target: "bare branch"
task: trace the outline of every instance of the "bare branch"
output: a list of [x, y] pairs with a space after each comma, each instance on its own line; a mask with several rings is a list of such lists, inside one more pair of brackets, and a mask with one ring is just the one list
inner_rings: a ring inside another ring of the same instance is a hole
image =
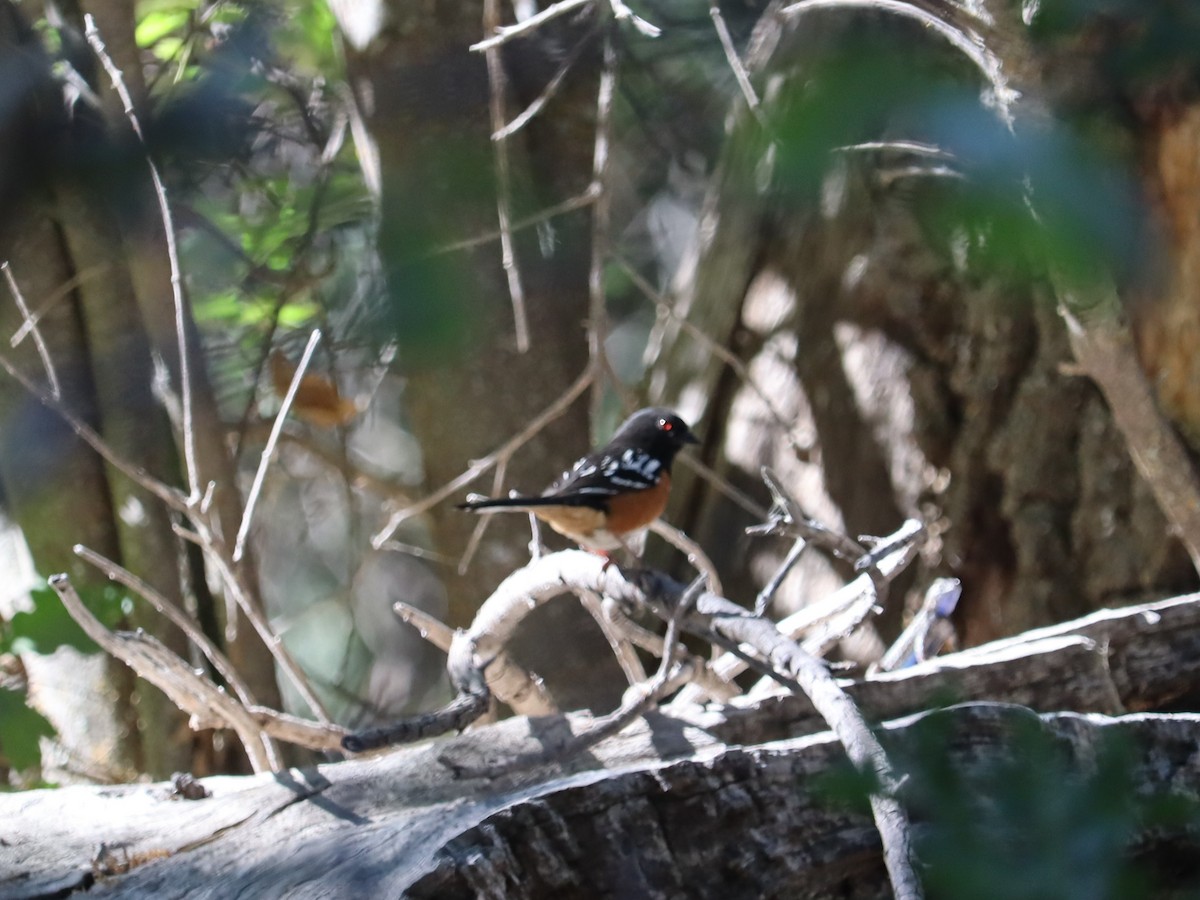
[[268, 708], [259, 706], [251, 706], [246, 709], [252, 717], [259, 723], [266, 733], [277, 740], [314, 750], [328, 752], [341, 750], [341, 742], [348, 732], [340, 726], [326, 723], [317, 723]]
[[720, 577], [712, 561], [697, 542], [693, 540], [683, 531], [658, 518], [648, 526], [648, 530], [657, 535], [683, 553], [694, 568], [705, 577], [707, 587], [710, 592], [724, 594]]
[[[582, 590], [576, 593], [584, 608], [592, 617], [600, 628], [630, 686], [644, 682], [647, 676], [631, 640], [606, 613], [602, 598], [593, 591]], [[668, 654], [672, 648], [668, 644]]]
[[[917, 544], [911, 540], [902, 544], [890, 555], [881, 560], [873, 573], [861, 575], [827, 597], [807, 605], [775, 624], [778, 632], [793, 640], [804, 638], [803, 648], [807, 652], [820, 657], [834, 642], [849, 632], [874, 611], [878, 598], [878, 585], [893, 579], [908, 567], [917, 554]], [[749, 661], [733, 653], [725, 653], [711, 663], [717, 677], [729, 681], [746, 670]], [[671, 704], [678, 707], [699, 702], [703, 698], [695, 686], [687, 686]], [[915, 520], [908, 520], [896, 534], [908, 534], [922, 526]], [[762, 691], [762, 684], [754, 689]]]
[[515, 38], [520, 37], [535, 30], [548, 21], [582, 6], [590, 4], [594, 0], [560, 0], [540, 12], [517, 24], [497, 28], [494, 36], [471, 45], [469, 49], [474, 52], [483, 52], [499, 46]]
[[[23, 323], [20, 329], [27, 329], [32, 336], [36, 350], [45, 370], [50, 388], [51, 395], [57, 400], [61, 399], [61, 389], [55, 368], [46, 344], [26, 303], [23, 295], [13, 275], [8, 260], [0, 264], [0, 266], [14, 301], [22, 317]], [[20, 339], [14, 334], [11, 344], [15, 348]]]
[[372, 545], [377, 549], [383, 545], [405, 521], [424, 512], [462, 490], [502, 461], [506, 461], [521, 447], [550, 423], [563, 414], [573, 401], [579, 397], [594, 381], [594, 370], [590, 364], [576, 380], [554, 401], [535, 417], [519, 432], [491, 453], [479, 460], [474, 461], [465, 472], [435, 490], [422, 499], [394, 513], [384, 527], [372, 540]]
[[27, 320], [16, 330], [10, 340], [10, 345], [14, 350], [41, 320], [61, 299], [86, 282], [104, 273], [110, 267], [106, 264], [100, 263], [89, 267], [75, 274], [57, 287], [44, 298], [31, 313]]
[[[164, 183], [147, 148], [146, 159], [157, 199], [165, 237], [175, 315], [177, 346], [180, 367], [183, 441], [183, 453], [188, 481], [189, 503], [199, 501], [202, 483], [198, 472], [193, 419], [193, 406], [191, 374], [186, 326], [185, 303], [182, 291], [182, 279], [173, 221]], [[146, 147], [145, 138], [130, 95], [120, 70], [109, 56], [92, 16], [85, 16], [85, 30], [87, 39], [109, 76], [116, 91], [122, 102], [126, 116], [138, 140]]]
[[1128, 326], [1123, 321], [1120, 301], [1111, 283], [1084, 289], [1067, 284], [1065, 278], [1058, 276], [1055, 287], [1060, 300], [1060, 315], [1064, 318], [1074, 356], [1104, 395], [1116, 424], [1126, 442], [1135, 467], [1146, 480], [1158, 504], [1187, 551], [1196, 570], [1200, 572], [1200, 483], [1196, 467], [1181, 439], [1161, 413], [1136, 352]]
[[559, 87], [567, 74], [581, 56], [595, 30], [594, 27], [581, 39], [577, 42], [552, 78], [540, 94], [522, 112], [506, 125], [493, 132], [492, 139], [497, 141], [505, 139], [518, 131], [531, 121], [557, 93]]
[[747, 72], [738, 54], [718, 4], [717, 0], [710, 0], [710, 15], [730, 68], [733, 73], [748, 107], [759, 121], [763, 125], [760, 101], [751, 83]]
[[787, 554], [770, 579], [760, 591], [756, 598], [754, 609], [755, 615], [765, 615], [775, 594], [792, 568], [799, 560], [808, 542], [802, 537], [798, 537], [793, 543]]
[[655, 38], [661, 35], [661, 29], [638, 16], [621, 0], [608, 0], [615, 21], [629, 21], [639, 33], [647, 37]]
[[[680, 643], [675, 649], [676, 658], [689, 667], [691, 684], [682, 686], [684, 691], [695, 690], [698, 697], [707, 697], [719, 702], [726, 702], [742, 693], [735, 683], [722, 678], [717, 674], [708, 660], [687, 652], [687, 648]], [[631, 642], [643, 650], [661, 658], [665, 651], [664, 637], [633, 621], [621, 611], [617, 602], [607, 598], [604, 602], [604, 611], [607, 618], [614, 623]]]
[[[621, 570], [583, 551], [566, 551], [549, 555], [510, 575], [481, 607], [470, 628], [455, 635], [448, 668], [459, 695], [451, 706], [438, 713], [438, 723], [461, 722], [460, 711], [486, 708], [488, 665], [520, 621], [533, 609], [567, 590], [593, 590], [635, 608], [649, 609], [669, 621], [675, 618], [686, 631], [734, 648], [747, 645], [755, 649], [774, 679], [806, 695], [840, 740], [853, 764], [872, 773], [881, 788], [871, 795], [872, 808], [884, 848], [885, 860], [897, 897], [909, 900], [923, 896], [913, 869], [907, 818], [893, 795], [898, 784], [886, 755], [858, 710], [823, 664], [776, 630], [768, 620], [753, 615], [725, 598], [703, 591], [691, 607], [691, 590], [652, 570]], [[428, 737], [429, 716], [373, 732]], [[355, 752], [364, 745], [356, 735], [344, 743]], [[665, 653], [668, 671], [673, 649]]]
[[[494, 140], [494, 161], [497, 189], [497, 209], [501, 246], [502, 264], [506, 275], [514, 316], [516, 346], [519, 353], [527, 352], [530, 345], [528, 317], [519, 268], [513, 244], [510, 225], [511, 193], [511, 178], [509, 148], [505, 139]], [[506, 117], [506, 79], [499, 47], [491, 47], [485, 51], [490, 90], [489, 107], [492, 133], [498, 133], [504, 128]], [[484, 0], [483, 13], [483, 26], [486, 34], [499, 28], [499, 0]]]
[[[609, 183], [612, 116], [617, 77], [617, 57], [612, 35], [607, 34], [604, 41], [603, 62], [597, 94], [592, 183], [597, 186], [597, 198], [592, 210], [592, 241], [588, 280], [589, 298], [588, 339], [589, 357], [596, 372], [601, 374], [606, 363], [605, 344], [607, 333], [607, 315], [604, 282], [604, 268], [609, 254], [611, 215], [611, 193]], [[592, 395], [592, 422], [596, 421], [603, 395], [598, 381]]]
[[291, 655], [281, 638], [276, 634], [253, 599], [253, 593], [245, 583], [238, 568], [227, 556], [227, 547], [214, 535], [210, 526], [199, 517], [193, 517], [194, 532], [174, 525], [176, 533], [203, 548], [220, 576], [226, 597], [232, 599], [250, 622], [267, 648], [317, 719], [326, 724], [332, 722], [328, 711], [310, 686], [307, 677]]
[[93, 641], [161, 690], [181, 709], [193, 717], [192, 727], [197, 728], [216, 722], [236, 732], [256, 772], [277, 771], [282, 765], [270, 740], [259, 725], [238, 701], [201, 676], [153, 637], [140, 631], [135, 633], [112, 633], [88, 610], [64, 573], [49, 577], [49, 583], [59, 596], [70, 615]]
[[[516, 232], [540, 224], [551, 219], [589, 206], [595, 202], [599, 194], [594, 183], [577, 195], [519, 220], [511, 225], [511, 231]], [[501, 233], [497, 230], [437, 246], [428, 251], [424, 257], [436, 256], [474, 248], [500, 239]]]
[[160, 481], [142, 468], [124, 460], [90, 427], [68, 410], [64, 404], [44, 391], [25, 375], [4, 355], [0, 353], [0, 366], [29, 393], [45, 406], [60, 416], [77, 436], [90, 446], [97, 454], [116, 469], [168, 505], [172, 509], [186, 514], [189, 510], [188, 500], [182, 493]]
[[269, 437], [260, 457], [259, 465], [246, 502], [232, 554], [232, 560], [235, 564], [241, 560], [256, 504], [283, 425], [301, 383], [314, 351], [321, 337], [320, 329], [314, 329], [298, 364], [276, 417]]
[[397, 600], [393, 605], [393, 611], [404, 622], [416, 628], [421, 637], [445, 653], [449, 651], [454, 633], [454, 629], [443, 623], [435, 617], [417, 607]]
[[195, 620], [166, 597], [140, 578], [106, 557], [81, 544], [77, 544], [72, 548], [75, 554], [100, 570], [110, 579], [118, 582], [151, 604], [161, 614], [177, 625], [210, 662], [214, 668], [237, 694], [242, 703], [248, 707], [257, 704], [252, 694], [231, 662], [200, 628]]

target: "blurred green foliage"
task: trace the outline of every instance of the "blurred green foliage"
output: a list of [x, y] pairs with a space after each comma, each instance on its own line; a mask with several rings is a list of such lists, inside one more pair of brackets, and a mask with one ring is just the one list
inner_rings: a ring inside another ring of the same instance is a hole
[[1040, 0], [1031, 21], [1031, 32], [1035, 38], [1046, 41], [1079, 41], [1110, 85], [1131, 93], [1147, 87], [1169, 85], [1172, 91], [1184, 90], [1194, 96], [1200, 74], [1200, 5], [1189, 0]]
[[[54, 591], [45, 585], [31, 592], [32, 610], [16, 613], [8, 622], [0, 621], [0, 652], [50, 654], [61, 646], [69, 646], [83, 653], [98, 653], [100, 649], [71, 617]], [[98, 589], [83, 587], [79, 589], [81, 598], [87, 606], [106, 627], [116, 628], [132, 610], [132, 601], [124, 590], [114, 585], [105, 585]]]
[[[41, 763], [39, 738], [54, 736], [54, 729], [42, 715], [28, 706], [23, 692], [0, 688], [0, 723], [4, 724], [0, 731], [0, 762], [8, 768], [19, 771], [36, 769]], [[0, 791], [10, 787], [0, 780]]]
[[[0, 619], [0, 654], [50, 654], [67, 645], [83, 653], [101, 652], [99, 648], [70, 616], [54, 591], [44, 584], [31, 592], [32, 609], [14, 614], [8, 621]], [[0, 687], [0, 762], [14, 770], [33, 770], [41, 764], [39, 737], [54, 735], [54, 729], [42, 715], [27, 705], [24, 692]], [[105, 585], [98, 588], [81, 588], [80, 594], [87, 607], [109, 628], [117, 628], [132, 610], [132, 601], [123, 590], [114, 585]], [[0, 780], [0, 791], [8, 786]]]
[[[1136, 174], [1120, 140], [1099, 141], [1094, 121], [1086, 132], [1065, 121], [1020, 122], [1010, 129], [997, 109], [981, 103], [982, 75], [948, 48], [933, 42], [926, 53], [914, 53], [902, 21], [894, 27], [836, 34], [805, 58], [804, 77], [791, 77], [771, 111], [775, 155], [771, 201], [783, 216], [794, 215], [794, 208], [816, 208], [836, 159], [864, 160], [860, 147], [911, 144], [929, 148], [926, 157], [916, 153], [896, 192], [924, 225], [931, 245], [982, 274], [998, 272], [1026, 279], [1042, 279], [1051, 270], [1079, 278], [1105, 269], [1124, 281], [1137, 277], [1148, 258], [1147, 215], [1136, 181]], [[747, 191], [752, 191], [759, 172], [746, 171]], [[889, 176], [888, 165], [877, 165], [877, 171]]]
[[[999, 723], [983, 723], [954, 711], [928, 714], [910, 725], [901, 741], [887, 740], [893, 763], [904, 779], [900, 794], [911, 816], [921, 874], [931, 898], [986, 900], [1118, 900], [1156, 896], [1153, 862], [1140, 856], [1146, 837], [1174, 836], [1194, 853], [1200, 830], [1200, 803], [1193, 796], [1165, 792], [1145, 793], [1144, 761], [1136, 745], [1111, 735], [1099, 743], [1092, 758], [1082, 758], [1034, 713], [1015, 707]], [[866, 797], [876, 781], [846, 764], [823, 778], [817, 790], [826, 802], [870, 815]]]

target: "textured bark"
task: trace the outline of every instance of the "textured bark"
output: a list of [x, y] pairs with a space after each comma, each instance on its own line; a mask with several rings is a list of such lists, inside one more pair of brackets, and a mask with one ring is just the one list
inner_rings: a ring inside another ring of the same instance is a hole
[[[148, 173], [137, 149], [123, 158], [111, 136], [130, 134], [123, 110], [106, 85], [97, 84], [97, 94], [106, 98], [108, 121], [86, 106], [65, 117], [59, 88], [48, 81], [48, 63], [30, 48], [23, 58], [9, 47], [0, 56], [10, 66], [27, 65], [29, 116], [8, 118], [4, 145], [34, 145], [47, 136], [40, 165], [27, 173], [20, 202], [6, 204], [0, 259], [10, 259], [15, 277], [32, 309], [58, 296], [39, 326], [64, 387], [63, 403], [75, 415], [93, 427], [121, 459], [168, 483], [179, 483], [179, 464], [166, 411], [152, 393], [151, 345], [171, 365], [175, 336], [163, 239], [127, 242], [121, 235], [136, 193], [150, 194]], [[67, 572], [86, 594], [106, 584], [102, 576], [76, 559], [70, 548], [78, 542], [118, 562], [182, 606], [181, 549], [163, 505], [99, 459], [60, 419], [7, 376], [0, 378], [1, 481], [13, 520], [21, 527], [40, 575]], [[145, 771], [160, 777], [197, 764], [185, 716], [164, 696], [103, 656], [86, 662], [63, 650], [50, 659], [28, 659], [32, 696], [59, 730], [67, 761], [51, 756], [49, 775], [68, 781], [73, 774], [105, 781], [130, 779]], [[203, 377], [196, 388], [198, 407], [214, 415], [197, 415], [197, 432], [210, 460], [224, 461], [203, 469], [229, 488], [219, 492], [214, 507], [225, 510], [224, 533], [235, 533], [238, 503], [231, 469]], [[68, 12], [93, 11], [133, 90], [144, 93], [133, 35], [132, 3], [116, 2]], [[241, 636], [257, 643], [258, 669], [244, 655], [236, 661], [259, 701], [279, 706], [272, 661], [250, 627], [243, 626]], [[131, 620], [186, 655], [183, 634], [139, 601]], [[14, 355], [21, 368], [38, 383], [46, 380], [30, 339]], [[0, 332], [10, 336], [22, 321], [8, 298], [0, 307]], [[55, 710], [59, 694], [76, 698], [80, 705]], [[81, 73], [95, 72], [90, 57], [75, 60]], [[120, 170], [97, 174], [97, 158]], [[151, 317], [159, 330], [150, 332], [145, 316]], [[113, 721], [104, 728], [105, 709]]]
[[[65, 196], [64, 205], [80, 204], [78, 220], [66, 220], [65, 229], [81, 264], [96, 259], [122, 260], [103, 274], [90, 293], [110, 293], [91, 300], [91, 305], [115, 318], [124, 317], [129, 331], [100, 336], [108, 358], [127, 365], [113, 374], [124, 381], [125, 396], [112, 410], [114, 431], [126, 433], [120, 449], [169, 482], [179, 482], [181, 449], [174, 448], [172, 434], [161, 404], [151, 398], [150, 348], [167, 366], [174, 395], [180, 395], [180, 367], [167, 242], [148, 172], [137, 148], [125, 162], [135, 170], [124, 197], [109, 197], [106, 205], [92, 184], [90, 196]], [[192, 378], [192, 410], [198, 470], [202, 486], [214, 481], [212, 501], [218, 532], [232, 542], [241, 521], [241, 497], [199, 340], [188, 309], [185, 319]], [[149, 117], [142, 63], [134, 36], [134, 5], [126, 0], [102, 0], [82, 5], [76, 13], [94, 15], [109, 54], [120, 69], [144, 122]], [[275, 661], [242, 612], [234, 612], [234, 623], [225, 623], [229, 604], [218, 604], [213, 616], [229, 636], [228, 655], [259, 702], [278, 709], [282, 703], [275, 677]], [[148, 580], [170, 597], [179, 595], [179, 549], [160, 508], [150, 514], [158, 519], [142, 532], [143, 546], [131, 546], [136, 571], [138, 562], [159, 568]], [[112, 136], [131, 136], [130, 125], [117, 93], [101, 78], [96, 80], [105, 102], [103, 128]], [[240, 563], [247, 584], [256, 584], [256, 566], [251, 552]], [[212, 602], [205, 586], [196, 595]], [[135, 346], [122, 349], [121, 342], [131, 342]], [[73, 22], [82, 31], [82, 17]]]
[[[867, 815], [833, 807], [815, 797], [810, 787], [845, 756], [802, 698], [783, 697], [653, 714], [579, 757], [488, 779], [455, 774], [539, 752], [590, 725], [587, 715], [511, 719], [444, 742], [403, 749], [378, 757], [269, 776], [207, 779], [213, 798], [191, 802], [172, 798], [170, 785], [144, 785], [113, 789], [68, 788], [0, 797], [0, 820], [20, 824], [0, 845], [0, 899], [29, 898], [88, 887], [100, 896], [211, 897], [260, 894], [304, 897], [347, 892], [394, 896], [728, 896], [887, 897], [878, 838]], [[1012, 752], [1012, 728], [1038, 720], [1021, 702], [1044, 711], [1038, 728], [1055, 739], [1075, 770], [1088, 771], [1104, 743], [1115, 735], [1131, 739], [1135, 785], [1143, 792], [1167, 791], [1179, 798], [1200, 799], [1200, 774], [1193, 751], [1200, 729], [1196, 715], [1108, 716], [1123, 711], [1193, 704], [1200, 635], [1200, 595], [1123, 610], [1112, 610], [851, 685], [852, 694], [873, 717], [890, 718], [922, 707], [951, 690], [962, 700], [998, 700], [892, 722], [880, 732], [892, 758], [918, 750], [921, 721], [940, 716], [953, 765], [961, 772]], [[1167, 828], [1129, 836], [1145, 860], [1166, 862], [1188, 838]], [[1187, 870], [1180, 870], [1164, 886], [1186, 886]]]
[[[705, 422], [727, 423], [707, 452], [728, 480], [761, 498], [756, 469], [770, 463], [787, 478], [811, 513], [843, 524], [850, 533], [887, 531], [904, 515], [930, 515], [942, 534], [937, 570], [961, 577], [965, 592], [955, 617], [962, 639], [974, 643], [1163, 590], [1189, 588], [1196, 579], [1094, 385], [1072, 374], [1067, 334], [1034, 258], [988, 274], [965, 270], [948, 242], [938, 246], [911, 195], [879, 176], [912, 160], [833, 153], [831, 147], [810, 148], [815, 172], [780, 170], [808, 134], [796, 124], [820, 95], [820, 67], [862, 41], [945, 71], [950, 82], [984, 88], [978, 75], [937, 33], [886, 11], [850, 4], [790, 18], [764, 16], [747, 61], [763, 90], [777, 145], [770, 149], [754, 117], [740, 106], [710, 192], [693, 267], [682, 280], [678, 308], [689, 320], [739, 355], [801, 438], [812, 438], [806, 455], [793, 453], [757, 392], [742, 384], [719, 360], [682, 336], [651, 382], [659, 401], [702, 404]], [[737, 595], [764, 580], [783, 548], [746, 545], [735, 533], [754, 518], [708, 486], [679, 482], [691, 492], [689, 524]], [[993, 47], [1018, 88], [1062, 96], [1052, 79], [1071, 83], [1072, 71], [1060, 58], [1031, 58], [1027, 36], [1020, 48], [997, 27]], [[921, 135], [882, 109], [837, 138], [842, 143]], [[829, 575], [815, 565], [786, 584], [779, 602], [794, 607]], [[996, 14], [1006, 27], [1022, 27], [1007, 6]]]
[[[0, 482], [8, 515], [19, 524], [39, 575], [68, 571], [85, 592], [99, 590], [105, 580], [70, 553], [72, 544], [82, 542], [107, 555], [120, 555], [105, 467], [95, 453], [55, 414], [29, 395], [14, 379], [0, 375]], [[12, 90], [13, 111], [0, 126], [0, 153], [27, 146], [29, 156], [8, 158], [5, 170], [5, 213], [0, 225], [0, 260], [8, 260], [25, 295], [34, 305], [52, 294], [75, 273], [44, 190], [52, 141], [61, 139], [62, 118], [54, 112], [58, 97], [48, 80], [48, 63], [36, 48], [35, 39], [8, 4], [0, 5], [0, 58], [6, 90]], [[128, 700], [132, 680], [106, 656], [87, 657], [67, 648], [50, 657], [27, 656], [32, 700], [56, 727], [59, 737], [46, 761], [48, 775], [68, 780], [79, 777], [116, 781], [136, 776], [141, 754], [128, 729], [135, 716]], [[43, 316], [39, 328], [58, 373], [64, 401], [83, 421], [98, 424], [98, 406], [88, 364], [87, 340], [77, 305], [66, 297]], [[7, 339], [23, 321], [6, 287], [0, 305], [0, 334], [4, 334], [5, 354], [37, 383], [47, 385], [47, 378], [31, 339], [10, 351]]]
[[[585, 209], [552, 220], [553, 236], [543, 251], [533, 228], [516, 234], [515, 241], [529, 316], [531, 352], [519, 354], [498, 241], [448, 254], [436, 252], [443, 245], [496, 231], [498, 225], [488, 109], [488, 80], [483, 55], [466, 49], [482, 36], [482, 3], [451, 0], [416, 6], [402, 2], [389, 4], [392, 27], [362, 53], [347, 51], [350, 68], [379, 156], [383, 180], [380, 248], [389, 289], [387, 316], [400, 344], [399, 364], [406, 378], [405, 413], [421, 446], [426, 486], [436, 489], [512, 436], [555, 399], [586, 369], [588, 357], [584, 323], [588, 315], [589, 212]], [[514, 172], [514, 217], [518, 219], [584, 192], [591, 179], [596, 77], [592, 50], [575, 66], [556, 99], [554, 113], [539, 118], [509, 140]], [[533, 624], [518, 653], [542, 675], [565, 706], [616, 701], [606, 688], [597, 694], [595, 671], [611, 672], [606, 644], [579, 609], [562, 609]], [[522, 516], [495, 519], [466, 574], [443, 568], [450, 599], [449, 622], [459, 626], [470, 620], [475, 603], [527, 557], [528, 529]], [[582, 399], [516, 454], [499, 489], [538, 493], [590, 445], [588, 403]], [[508, 58], [510, 118], [536, 97], [583, 32], [555, 28], [521, 44]], [[428, 519], [439, 552], [458, 558], [479, 521], [446, 503], [431, 509]], [[567, 657], [546, 650], [566, 640], [578, 651]], [[485, 493], [493, 489], [491, 472], [470, 488]]]

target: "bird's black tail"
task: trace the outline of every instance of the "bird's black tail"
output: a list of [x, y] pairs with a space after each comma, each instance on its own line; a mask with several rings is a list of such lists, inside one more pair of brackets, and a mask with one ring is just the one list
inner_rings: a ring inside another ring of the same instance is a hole
[[586, 499], [560, 495], [549, 497], [532, 497], [488, 498], [477, 495], [472, 495], [464, 502], [456, 504], [456, 508], [471, 511], [485, 511], [491, 509], [527, 509], [532, 507], [553, 506], [566, 506], [587, 505]]

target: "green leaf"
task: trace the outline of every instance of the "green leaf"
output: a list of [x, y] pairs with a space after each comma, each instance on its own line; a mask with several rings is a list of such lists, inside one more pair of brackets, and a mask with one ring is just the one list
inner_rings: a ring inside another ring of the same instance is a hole
[[146, 15], [138, 22], [135, 33], [135, 39], [139, 47], [144, 48], [149, 47], [175, 31], [184, 29], [187, 25], [192, 12], [185, 8], [176, 8], [151, 13]]
[[302, 326], [313, 320], [320, 313], [320, 308], [317, 304], [310, 302], [293, 302], [287, 304], [280, 310], [279, 323], [285, 327], [294, 328]]
[[0, 688], [0, 753], [13, 769], [22, 770], [37, 767], [41, 761], [39, 738], [43, 736], [50, 737], [55, 734], [53, 727], [42, 715], [28, 706], [23, 693]]
[[[32, 611], [16, 613], [8, 623], [9, 647], [13, 653], [35, 652], [48, 655], [61, 646], [70, 646], [84, 653], [98, 653], [99, 649], [70, 616], [56, 594], [46, 586], [32, 592], [34, 607]], [[124, 593], [114, 586], [107, 585], [100, 589], [81, 590], [81, 596], [88, 608], [108, 627], [115, 627], [122, 620]]]

